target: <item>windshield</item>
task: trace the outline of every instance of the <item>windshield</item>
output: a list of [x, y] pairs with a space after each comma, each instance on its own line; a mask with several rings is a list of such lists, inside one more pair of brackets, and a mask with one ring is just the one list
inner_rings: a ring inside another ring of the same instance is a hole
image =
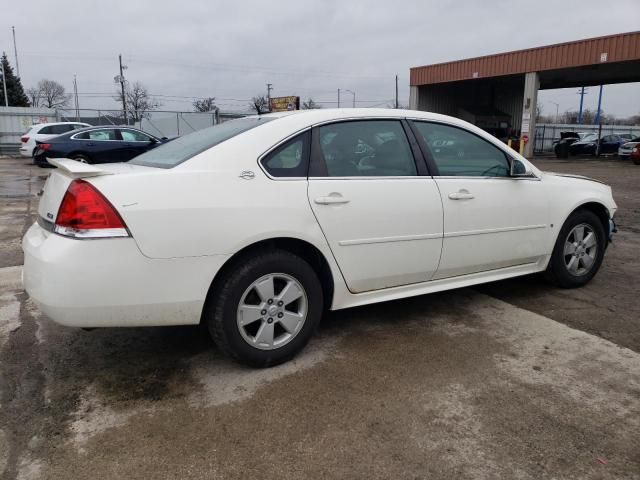
[[596, 141], [597, 139], [597, 134], [593, 133], [591, 133], [584, 136], [581, 141], [583, 142], [587, 142]]
[[262, 117], [247, 117], [222, 123], [218, 125], [194, 132], [183, 136], [159, 146], [133, 159], [130, 163], [136, 165], [164, 168], [171, 168], [214, 146], [219, 144], [235, 136], [272, 120], [274, 118]]

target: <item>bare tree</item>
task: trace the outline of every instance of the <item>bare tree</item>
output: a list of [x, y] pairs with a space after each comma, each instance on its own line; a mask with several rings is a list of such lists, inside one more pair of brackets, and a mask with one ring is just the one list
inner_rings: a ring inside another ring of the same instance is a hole
[[268, 99], [264, 96], [253, 96], [252, 99], [252, 103], [249, 104], [251, 109], [256, 111], [257, 114], [266, 113], [269, 111]]
[[67, 106], [70, 100], [70, 95], [66, 94], [64, 86], [55, 81], [47, 79], [43, 79], [38, 82], [37, 87], [41, 106], [48, 108], [57, 108]]
[[205, 98], [196, 100], [192, 103], [195, 112], [211, 112], [217, 110], [217, 106], [215, 104], [215, 97], [207, 97]]
[[41, 92], [36, 87], [32, 87], [28, 89], [25, 92], [29, 98], [32, 107], [38, 107], [41, 99]]
[[[132, 84], [126, 84], [124, 94], [129, 118], [135, 122], [139, 122], [143, 118], [147, 117], [150, 111], [155, 110], [161, 106], [161, 103], [150, 95], [146, 87], [141, 83], [137, 81]], [[121, 91], [117, 91], [116, 96], [113, 98], [121, 104], [123, 100]]]
[[311, 98], [310, 98], [305, 102], [303, 102], [301, 108], [306, 110], [307, 109], [320, 109], [323, 107], [322, 106], [318, 104]]

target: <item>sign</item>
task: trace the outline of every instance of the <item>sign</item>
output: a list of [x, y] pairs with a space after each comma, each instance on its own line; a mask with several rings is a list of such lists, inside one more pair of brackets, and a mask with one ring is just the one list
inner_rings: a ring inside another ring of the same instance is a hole
[[523, 119], [522, 122], [521, 128], [521, 132], [522, 134], [529, 133], [530, 129], [530, 120], [526, 119], [528, 120]]
[[285, 97], [271, 97], [270, 111], [273, 112], [300, 110], [300, 96], [287, 96]]
[[608, 54], [608, 52], [602, 52], [600, 55], [600, 62], [602, 63], [607, 62]]

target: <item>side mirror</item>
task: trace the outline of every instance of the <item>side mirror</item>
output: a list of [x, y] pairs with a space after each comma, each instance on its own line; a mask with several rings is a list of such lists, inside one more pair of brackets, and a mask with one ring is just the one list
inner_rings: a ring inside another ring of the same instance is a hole
[[158, 140], [154, 137], [150, 137], [150, 140], [149, 140], [151, 144], [159, 143], [158, 142]]
[[533, 177], [533, 172], [526, 164], [519, 160], [514, 158], [511, 162], [510, 171], [510, 177]]

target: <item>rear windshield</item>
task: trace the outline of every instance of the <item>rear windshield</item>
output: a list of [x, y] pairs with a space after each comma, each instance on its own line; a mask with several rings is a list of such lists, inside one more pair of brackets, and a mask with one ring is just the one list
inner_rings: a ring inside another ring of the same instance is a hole
[[259, 126], [274, 119], [266, 117], [248, 117], [230, 121], [185, 135], [153, 149], [133, 159], [130, 163], [136, 165], [165, 168], [171, 168], [214, 146], [223, 142], [239, 134]]

